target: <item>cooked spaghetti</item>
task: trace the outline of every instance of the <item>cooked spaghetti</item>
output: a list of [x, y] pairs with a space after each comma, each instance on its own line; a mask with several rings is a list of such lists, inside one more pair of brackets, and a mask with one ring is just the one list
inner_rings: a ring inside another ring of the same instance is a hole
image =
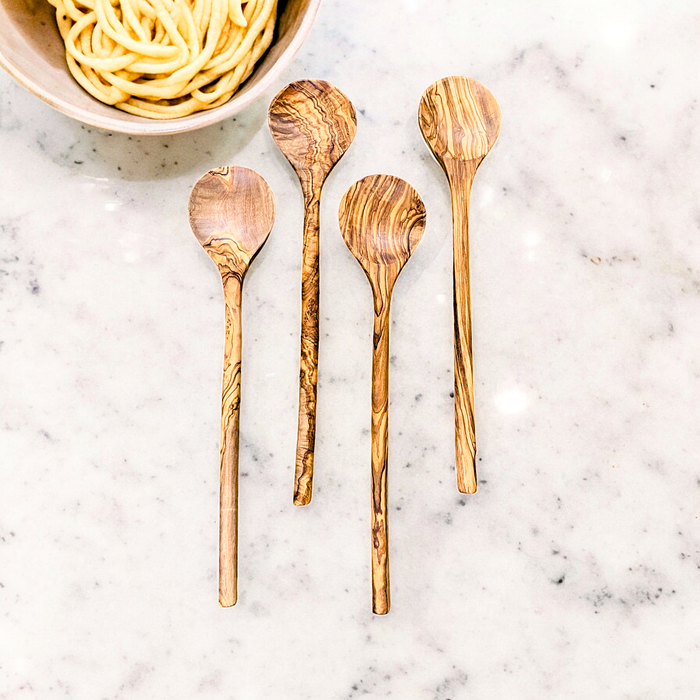
[[272, 41], [276, 20], [277, 0], [48, 0], [56, 9], [57, 24], [66, 47], [66, 57], [69, 70], [80, 85], [98, 100], [135, 115], [159, 119], [172, 119], [216, 107], [228, 101], [249, 75]]

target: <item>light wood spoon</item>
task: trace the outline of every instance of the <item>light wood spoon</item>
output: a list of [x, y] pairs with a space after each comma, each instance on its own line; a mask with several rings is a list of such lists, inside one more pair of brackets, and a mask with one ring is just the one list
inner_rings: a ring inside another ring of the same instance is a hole
[[298, 429], [295, 471], [294, 504], [300, 506], [309, 504], [312, 496], [316, 419], [317, 389], [319, 289], [319, 232], [321, 191], [327, 176], [352, 143], [356, 132], [356, 114], [353, 106], [346, 96], [332, 85], [324, 81], [303, 80], [288, 85], [272, 100], [268, 118], [270, 131], [276, 143], [296, 172], [301, 184], [305, 209], [303, 238], [300, 383]]
[[501, 126], [501, 113], [499, 105], [489, 90], [475, 79], [456, 76], [439, 80], [427, 89], [421, 99], [419, 110], [419, 125], [426, 142], [447, 175], [451, 191], [453, 219], [453, 274], [454, 296], [456, 466], [458, 489], [463, 493], [477, 492], [472, 334], [469, 259], [468, 214], [471, 188], [477, 169], [498, 138]]
[[388, 455], [388, 394], [390, 305], [393, 288], [399, 274], [421, 239], [425, 229], [426, 215], [424, 204], [415, 190], [402, 179], [386, 175], [374, 175], [362, 179], [350, 188], [342, 199], [339, 212], [340, 227], [345, 242], [366, 273], [373, 291], [374, 303], [374, 318], [372, 388], [371, 454], [372, 470], [372, 592], [373, 612], [386, 615], [390, 607], [388, 533], [387, 479]]
[[254, 171], [241, 167], [226, 167], [209, 171], [196, 184], [189, 199], [189, 221], [195, 236], [218, 267], [222, 277], [225, 301], [226, 326], [222, 402], [220, 485], [219, 566], [219, 602], [224, 607], [234, 606], [237, 600], [239, 418], [241, 386], [241, 301], [243, 280], [251, 262], [267, 239], [272, 228], [275, 215], [274, 197], [266, 181]]

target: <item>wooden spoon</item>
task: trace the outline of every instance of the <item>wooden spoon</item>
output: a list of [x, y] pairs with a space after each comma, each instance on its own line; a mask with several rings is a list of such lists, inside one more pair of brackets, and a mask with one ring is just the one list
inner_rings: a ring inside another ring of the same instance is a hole
[[471, 187], [477, 169], [498, 138], [501, 126], [501, 113], [499, 105], [489, 90], [476, 79], [456, 76], [439, 80], [427, 89], [421, 99], [419, 110], [419, 125], [426, 142], [447, 175], [451, 191], [453, 218], [453, 274], [454, 296], [456, 468], [459, 492], [474, 494], [477, 490], [476, 465], [476, 449], [469, 258], [468, 217]]
[[239, 415], [241, 386], [241, 298], [243, 281], [250, 263], [267, 239], [274, 223], [275, 211], [273, 195], [266, 181], [254, 171], [241, 167], [226, 167], [209, 171], [196, 184], [189, 199], [189, 217], [192, 230], [203, 247], [217, 265], [222, 277], [225, 301], [226, 327], [222, 402], [220, 488], [219, 562], [219, 603], [225, 607], [234, 606], [237, 600], [238, 500]]
[[276, 143], [296, 172], [301, 184], [305, 207], [303, 240], [300, 385], [298, 431], [295, 472], [294, 504], [301, 507], [311, 502], [314, 458], [317, 394], [319, 288], [319, 227], [321, 190], [328, 174], [350, 146], [356, 134], [356, 117], [354, 107], [345, 95], [332, 85], [323, 81], [302, 80], [288, 85], [272, 101], [269, 111], [269, 128]]
[[424, 205], [419, 195], [409, 184], [398, 178], [386, 175], [373, 175], [362, 179], [350, 188], [342, 199], [339, 212], [340, 227], [345, 242], [366, 273], [372, 288], [374, 299], [374, 316], [371, 437], [372, 441], [372, 574], [373, 612], [386, 615], [390, 607], [388, 545], [387, 479], [388, 454], [388, 393], [390, 305], [393, 288], [399, 274], [422, 237], [425, 228], [426, 214]]

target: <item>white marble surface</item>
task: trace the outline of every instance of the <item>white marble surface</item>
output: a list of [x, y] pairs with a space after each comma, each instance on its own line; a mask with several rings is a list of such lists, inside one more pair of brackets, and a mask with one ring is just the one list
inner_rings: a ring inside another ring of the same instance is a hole
[[[308, 41], [277, 87], [300, 77], [325, 78], [342, 88], [359, 109], [359, 137], [328, 183], [323, 204], [321, 361], [316, 487], [312, 506], [296, 510], [291, 503], [296, 418], [302, 199], [291, 170], [275, 150], [264, 123], [267, 97], [235, 121], [187, 136], [141, 139], [101, 133], [70, 122], [0, 75], [0, 698], [298, 700], [397, 698], [404, 700], [535, 699], [694, 700], [700, 693], [700, 490], [699, 383], [700, 247], [698, 91], [700, 9], [696, 2], [515, 2], [326, 0]], [[268, 179], [279, 203], [276, 228], [246, 281], [241, 481], [241, 597], [234, 610], [220, 610], [216, 594], [218, 428], [223, 315], [219, 276], [189, 230], [185, 209], [190, 187], [206, 169], [226, 163], [254, 167]], [[404, 177], [422, 193], [428, 209], [428, 231], [395, 290], [392, 333], [390, 500], [393, 610], [386, 618], [371, 615], [369, 595], [369, 469], [370, 289], [339, 235], [335, 216], [341, 195], [355, 179], [380, 170]], [[457, 494], [453, 469], [450, 215], [446, 184], [415, 127], [421, 90], [440, 76], [470, 74], [491, 87], [505, 115], [500, 142], [481, 168], [473, 194], [472, 237], [480, 492], [471, 498]]]

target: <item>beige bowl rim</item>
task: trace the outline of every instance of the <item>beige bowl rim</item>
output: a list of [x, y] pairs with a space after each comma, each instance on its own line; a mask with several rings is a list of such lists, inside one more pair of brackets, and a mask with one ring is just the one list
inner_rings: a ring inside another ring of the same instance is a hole
[[283, 70], [289, 65], [307, 37], [317, 15], [321, 0], [310, 0], [302, 21], [289, 44], [263, 78], [253, 85], [244, 93], [239, 96], [234, 95], [230, 101], [214, 109], [171, 120], [153, 120], [145, 118], [142, 122], [130, 121], [116, 117], [106, 117], [76, 106], [52, 94], [38, 86], [35, 82], [16, 67], [4, 54], [0, 45], [0, 65], [23, 87], [58, 111], [87, 125], [110, 131], [134, 135], [164, 135], [181, 133], [212, 125], [239, 113], [260, 97], [272, 84]]

